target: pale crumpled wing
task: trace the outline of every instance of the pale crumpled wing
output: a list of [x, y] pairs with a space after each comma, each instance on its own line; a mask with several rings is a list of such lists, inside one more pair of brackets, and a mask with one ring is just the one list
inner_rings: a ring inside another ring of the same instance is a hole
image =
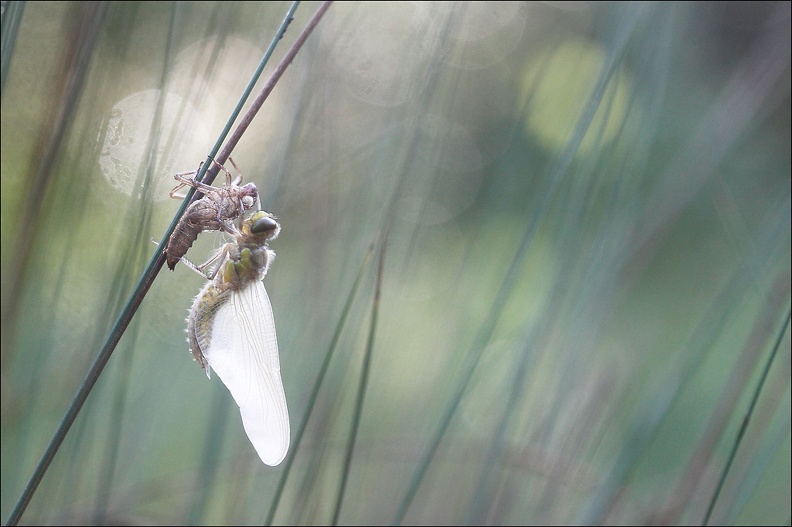
[[277, 342], [271, 305], [262, 281], [255, 281], [248, 284], [240, 291], [235, 291], [215, 312], [211, 328], [209, 345], [203, 351], [206, 360], [229, 390], [240, 408], [244, 428], [251, 442], [264, 463], [271, 466], [278, 465], [285, 458], [290, 440], [289, 420], [285, 396], [281, 378]]

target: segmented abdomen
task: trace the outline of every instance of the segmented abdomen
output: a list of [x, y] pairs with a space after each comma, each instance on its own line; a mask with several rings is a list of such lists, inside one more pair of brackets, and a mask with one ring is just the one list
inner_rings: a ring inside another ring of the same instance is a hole
[[170, 270], [174, 270], [176, 264], [182, 256], [184, 256], [196, 239], [201, 229], [190, 224], [180, 223], [170, 237], [166, 251], [167, 259], [166, 257], [167, 264]]
[[216, 312], [229, 298], [232, 291], [219, 289], [213, 282], [208, 282], [201, 290], [194, 300], [190, 310], [187, 330], [189, 347], [196, 361], [206, 370], [208, 365], [202, 350], [208, 349], [211, 338], [211, 326]]
[[[166, 249], [167, 265], [172, 271], [179, 259], [183, 257], [203, 230], [219, 230], [224, 228], [218, 220], [218, 208], [214, 202], [204, 198], [193, 203], [186, 211], [169, 239]], [[236, 210], [232, 211], [236, 215]]]

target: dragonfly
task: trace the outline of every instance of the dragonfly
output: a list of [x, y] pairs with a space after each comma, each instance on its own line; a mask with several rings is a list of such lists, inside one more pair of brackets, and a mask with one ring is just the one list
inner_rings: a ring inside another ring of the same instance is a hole
[[242, 179], [241, 172], [230, 156], [229, 160], [239, 174], [235, 179], [223, 165], [213, 160], [226, 174], [226, 186], [216, 187], [194, 180], [203, 163], [202, 162], [197, 171], [176, 173], [174, 177], [179, 183], [169, 194], [171, 198], [183, 199], [184, 195], [178, 192], [186, 186], [194, 187], [205, 195], [195, 201], [188, 207], [171, 235], [165, 248], [167, 266], [173, 271], [177, 263], [186, 253], [201, 232], [209, 230], [220, 230], [236, 236], [240, 231], [234, 220], [238, 218], [241, 222], [245, 213], [255, 207], [260, 208], [259, 193], [253, 182], [240, 186]]
[[[210, 377], [213, 370], [229, 390], [239, 407], [245, 432], [262, 461], [267, 465], [276, 466], [285, 458], [290, 443], [290, 431], [287, 405], [280, 373], [279, 355], [271, 304], [262, 281], [276, 254], [266, 245], [280, 233], [280, 226], [273, 214], [263, 211], [256, 211], [243, 221], [234, 236], [234, 241], [225, 244], [204, 264], [192, 267], [208, 280], [193, 301], [187, 322], [188, 343], [195, 359]], [[204, 275], [204, 269], [210, 267], [210, 271]]]

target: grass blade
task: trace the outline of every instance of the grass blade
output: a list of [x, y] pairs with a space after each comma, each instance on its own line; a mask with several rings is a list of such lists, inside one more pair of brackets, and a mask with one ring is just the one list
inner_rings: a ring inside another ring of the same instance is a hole
[[[109, 359], [151, 286], [165, 260], [164, 252], [158, 250], [152, 256], [135, 288], [86, 376], [72, 400], [62, 420], [7, 521], [7, 525], [17, 525], [20, 519], [59, 448], [97, 381]], [[266, 86], [270, 92], [309, 34], [309, 29], [292, 49], [288, 62], [282, 63], [272, 81]], [[260, 74], [291, 19], [291, 15], [296, 7], [294, 3], [256, 74]], [[192, 189], [159, 245], [164, 247], [194, 193]], [[209, 156], [211, 160], [245, 101], [243, 97]], [[249, 111], [243, 123], [249, 124], [256, 112], [260, 108], [269, 92], [262, 92], [257, 101], [256, 106]], [[224, 153], [226, 157], [238, 141], [247, 126], [240, 126], [237, 133], [231, 138]], [[212, 166], [215, 176], [219, 169], [214, 163], [205, 163], [199, 178], [205, 173], [208, 166]], [[100, 22], [103, 11], [99, 10], [94, 19], [96, 25]], [[94, 41], [89, 41], [83, 49], [92, 50]], [[246, 92], [245, 97], [252, 91], [253, 81]], [[95, 36], [98, 32], [95, 27], [91, 34]], [[74, 84], [73, 88], [79, 91], [79, 84]], [[318, 23], [318, 18], [310, 28], [311, 30]], [[87, 59], [82, 59], [82, 63], [87, 64]], [[24, 253], [20, 258], [24, 259]]]
[[717, 502], [726, 479], [729, 473], [735, 458], [737, 452], [743, 440], [751, 418], [755, 410], [760, 395], [764, 386], [773, 363], [782, 342], [784, 335], [789, 331], [791, 313], [788, 309], [785, 320], [779, 330], [776, 341], [766, 361], [761, 375], [758, 381], [748, 408], [739, 429], [730, 453], [704, 517], [702, 524], [708, 525], [715, 506]]

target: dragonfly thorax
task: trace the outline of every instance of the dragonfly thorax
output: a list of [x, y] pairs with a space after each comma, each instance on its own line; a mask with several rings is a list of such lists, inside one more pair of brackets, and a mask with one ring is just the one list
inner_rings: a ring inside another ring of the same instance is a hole
[[235, 290], [244, 287], [248, 282], [263, 279], [274, 256], [274, 252], [263, 246], [252, 244], [246, 244], [240, 248], [236, 248], [223, 265], [221, 278], [224, 288]]

